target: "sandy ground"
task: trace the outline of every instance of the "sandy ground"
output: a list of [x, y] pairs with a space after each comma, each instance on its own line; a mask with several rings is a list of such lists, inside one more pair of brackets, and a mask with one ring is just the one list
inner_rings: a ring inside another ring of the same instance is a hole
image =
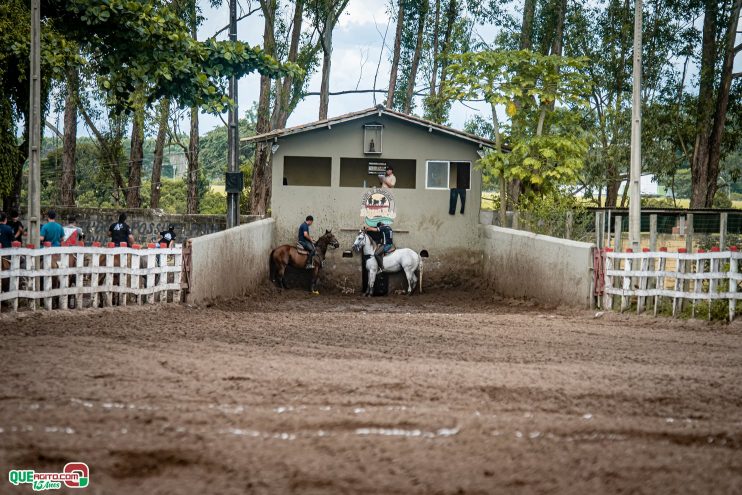
[[31, 493], [31, 486], [10, 486], [7, 469], [59, 470], [68, 461], [85, 461], [91, 468], [90, 487], [68, 493], [114, 494], [375, 493], [381, 494], [438, 493], [742, 493], [742, 325], [721, 325], [611, 314], [595, 319], [593, 313], [541, 307], [486, 298], [464, 292], [446, 292], [365, 300], [356, 295], [309, 296], [297, 291], [267, 291], [256, 298], [197, 308], [178, 305], [25, 315], [18, 320], [0, 316], [0, 464], [4, 469], [0, 493]]

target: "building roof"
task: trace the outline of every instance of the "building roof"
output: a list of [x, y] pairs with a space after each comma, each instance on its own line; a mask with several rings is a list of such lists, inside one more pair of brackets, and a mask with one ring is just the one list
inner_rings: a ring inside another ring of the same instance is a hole
[[282, 137], [314, 130], [374, 115], [385, 115], [427, 128], [430, 131], [435, 130], [448, 135], [484, 146], [494, 148], [496, 142], [467, 132], [462, 131], [411, 115], [388, 109], [383, 105], [379, 104], [377, 106], [327, 119], [320, 120], [284, 129], [279, 129], [263, 134], [242, 138], [241, 143], [252, 143], [272, 140]]

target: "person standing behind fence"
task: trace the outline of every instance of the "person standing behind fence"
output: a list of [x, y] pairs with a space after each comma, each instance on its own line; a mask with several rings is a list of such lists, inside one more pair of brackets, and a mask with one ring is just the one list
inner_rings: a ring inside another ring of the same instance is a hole
[[167, 231], [161, 232], [160, 233], [161, 238], [158, 242], [159, 245], [165, 243], [169, 249], [175, 246], [175, 241], [176, 235], [174, 231], [175, 225], [170, 224]]
[[56, 222], [56, 212], [50, 209], [47, 214], [48, 222], [41, 227], [40, 238], [40, 242], [42, 243], [50, 242], [52, 247], [60, 247], [62, 239], [64, 238], [64, 230], [62, 226]]
[[8, 248], [12, 247], [12, 243], [14, 240], [14, 235], [13, 228], [7, 224], [7, 216], [4, 212], [0, 212], [0, 244], [4, 248]]
[[22, 223], [19, 218], [20, 216], [18, 210], [14, 209], [10, 211], [10, 220], [7, 224], [12, 227], [14, 234], [14, 241], [22, 242], [22, 236], [24, 235], [25, 231], [24, 227]]
[[118, 221], [109, 227], [109, 235], [114, 245], [118, 247], [123, 242], [127, 242], [131, 246], [134, 242], [134, 238], [132, 234], [131, 229], [126, 222], [127, 216], [124, 212], [119, 215]]
[[79, 241], [83, 241], [85, 236], [81, 228], [77, 226], [77, 221], [75, 215], [70, 215], [68, 218], [68, 225], [64, 227], [65, 236], [62, 242], [62, 246], [75, 246]]

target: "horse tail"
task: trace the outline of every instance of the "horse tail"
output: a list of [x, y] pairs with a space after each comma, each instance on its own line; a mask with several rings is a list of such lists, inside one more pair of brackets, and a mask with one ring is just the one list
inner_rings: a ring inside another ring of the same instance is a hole
[[275, 273], [275, 265], [274, 256], [275, 249], [273, 249], [270, 254], [269, 257], [269, 280], [274, 283]]
[[422, 256], [418, 253], [419, 265], [418, 263], [419, 277], [419, 293], [422, 294], [423, 290], [422, 291], [423, 277], [423, 260]]

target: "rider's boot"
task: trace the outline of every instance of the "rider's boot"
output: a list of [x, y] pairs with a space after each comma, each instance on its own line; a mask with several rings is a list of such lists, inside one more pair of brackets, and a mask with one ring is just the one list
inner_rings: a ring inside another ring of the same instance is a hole
[[308, 256], [306, 264], [305, 269], [313, 269], [314, 267], [313, 261], [313, 257]]
[[377, 262], [378, 268], [378, 273], [382, 273], [384, 272], [383, 263], [383, 256], [378, 254], [374, 255]]

